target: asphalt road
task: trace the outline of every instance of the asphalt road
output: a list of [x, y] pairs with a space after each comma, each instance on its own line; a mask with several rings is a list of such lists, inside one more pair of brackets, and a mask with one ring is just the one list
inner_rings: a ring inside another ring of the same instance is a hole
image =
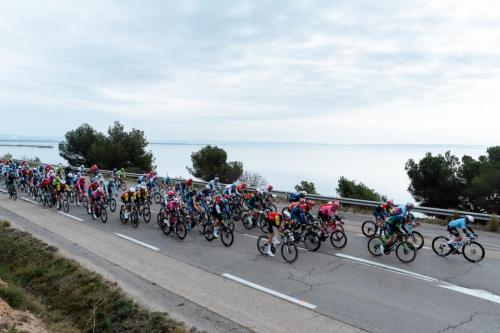
[[[500, 332], [500, 245], [497, 235], [480, 232], [479, 240], [486, 248], [486, 258], [478, 264], [469, 263], [461, 256], [437, 257], [429, 247], [432, 237], [445, 233], [441, 226], [423, 225], [419, 230], [426, 238], [425, 247], [419, 251], [416, 260], [409, 264], [402, 264], [392, 252], [389, 256], [372, 257], [367, 250], [367, 239], [360, 234], [360, 226], [365, 216], [347, 213], [339, 214], [345, 218], [348, 243], [344, 249], [336, 250], [326, 241], [316, 253], [300, 249], [298, 261], [288, 265], [278, 254], [274, 259], [258, 254], [255, 238], [262, 234], [257, 228], [249, 232], [236, 222], [235, 241], [231, 248], [225, 248], [220, 241], [209, 242], [194, 229], [183, 241], [162, 234], [157, 224], [155, 214], [149, 224], [141, 223], [137, 229], [120, 223], [117, 212], [111, 214], [106, 224], [92, 220], [83, 208], [71, 205], [69, 216], [60, 215], [53, 209], [42, 209], [39, 205], [19, 199], [16, 204], [1, 194], [0, 205], [39, 226], [50, 230], [94, 253], [106, 253], [107, 259], [121, 266], [129, 264], [120, 257], [110, 258], [117, 252], [125, 251], [108, 244], [100, 244], [98, 239], [78, 242], [87, 234], [94, 234], [98, 237], [108, 237], [105, 242], [120, 241], [121, 246], [126, 242], [126, 251], [132, 256], [142, 256], [144, 263], [160, 265], [169, 260], [184, 264], [181, 271], [185, 272], [187, 281], [193, 277], [186, 270], [196, 269], [199, 276], [210, 272], [210, 278], [238, 280], [222, 292], [200, 296], [195, 287], [182, 289], [168, 284], [159, 286], [214, 312], [236, 324], [258, 331], [302, 331], [306, 329], [321, 332], [354, 331], [358, 329], [373, 332], [443, 332], [449, 330], [455, 332]], [[138, 266], [126, 268], [148, 281], [153, 281], [154, 270], [143, 270]], [[64, 227], [54, 225], [52, 219], [62, 220]], [[213, 331], [223, 330], [230, 326], [212, 327]], [[274, 301], [271, 309], [263, 305]], [[156, 212], [159, 206], [153, 205], [152, 210]], [[157, 262], [149, 262], [154, 255]], [[280, 296], [269, 296], [277, 291]], [[240, 293], [248, 293], [244, 299]], [[283, 297], [291, 297], [293, 303]], [[37, 236], [36, 226], [32, 231]], [[241, 283], [252, 284], [252, 288]], [[246, 297], [253, 299], [247, 302]]]

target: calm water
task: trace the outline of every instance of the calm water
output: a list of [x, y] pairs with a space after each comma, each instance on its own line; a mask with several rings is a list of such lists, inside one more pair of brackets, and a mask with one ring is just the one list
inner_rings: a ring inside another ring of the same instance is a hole
[[[411, 196], [407, 191], [409, 180], [404, 169], [405, 162], [410, 158], [421, 159], [427, 152], [444, 153], [448, 150], [460, 157], [465, 154], [476, 158], [486, 152], [486, 147], [477, 146], [385, 145], [334, 145], [255, 143], [222, 143], [217, 145], [227, 150], [229, 160], [243, 161], [244, 169], [262, 174], [277, 189], [291, 191], [296, 184], [303, 180], [313, 181], [321, 194], [334, 195], [339, 177], [343, 176], [362, 182], [383, 194], [402, 202], [411, 200]], [[152, 144], [148, 147], [153, 151], [160, 175], [189, 177], [186, 167], [191, 165], [190, 154], [204, 145], [164, 144]], [[45, 162], [53, 163], [66, 162], [58, 155], [57, 142], [38, 142], [32, 144], [51, 145], [55, 148], [9, 147], [0, 146], [0, 156], [10, 152], [15, 158], [38, 157]]]

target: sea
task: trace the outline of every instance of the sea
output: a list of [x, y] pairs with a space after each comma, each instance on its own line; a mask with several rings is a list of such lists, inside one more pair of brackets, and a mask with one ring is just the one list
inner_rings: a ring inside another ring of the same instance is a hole
[[[242, 161], [245, 170], [260, 173], [276, 190], [293, 191], [296, 184], [303, 180], [313, 182], [318, 192], [324, 195], [335, 196], [338, 181], [341, 176], [363, 183], [378, 192], [398, 202], [407, 202], [413, 200], [408, 188], [410, 182], [405, 170], [405, 163], [411, 158], [417, 161], [425, 156], [428, 151], [434, 154], [444, 154], [447, 150], [459, 157], [467, 155], [477, 158], [486, 153], [487, 146], [450, 145], [350, 145], [291, 143], [216, 142], [211, 144], [216, 145], [226, 150], [229, 161]], [[203, 147], [206, 143], [169, 142], [171, 143], [150, 143], [148, 149], [153, 152], [158, 173], [162, 176], [179, 177], [191, 177], [186, 168], [191, 166], [191, 154]], [[26, 142], [0, 141], [0, 156], [8, 153], [19, 159], [24, 159], [38, 157], [44, 163], [66, 163], [58, 151], [58, 142], [46, 141]], [[8, 146], [4, 145], [18, 145], [51, 146], [51, 148]]]

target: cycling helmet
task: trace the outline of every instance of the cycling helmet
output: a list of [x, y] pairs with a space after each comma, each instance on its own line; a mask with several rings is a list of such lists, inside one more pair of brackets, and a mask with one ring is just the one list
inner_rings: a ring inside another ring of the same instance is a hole
[[334, 207], [336, 209], [340, 207], [340, 202], [338, 200], [334, 200], [332, 203], [332, 207]]
[[215, 181], [219, 181], [219, 177], [215, 177], [214, 179]]
[[230, 198], [229, 194], [224, 194], [223, 198], [225, 199], [229, 199]]
[[167, 194], [169, 197], [175, 196], [175, 192], [173, 191], [168, 191]]
[[305, 191], [300, 191], [299, 194], [300, 197], [304, 198], [307, 194], [307, 192]]
[[408, 209], [413, 209], [414, 208], [414, 204], [412, 203], [407, 203], [406, 206]]
[[135, 192], [135, 188], [134, 187], [130, 187], [129, 191], [131, 192]]
[[301, 203], [305, 203], [306, 201], [306, 199], [305, 198], [301, 198], [300, 201]]
[[240, 186], [244, 189], [248, 188], [247, 187], [247, 184], [246, 183], [242, 183], [242, 186]]
[[113, 171], [117, 171], [117, 168], [114, 168]]
[[285, 211], [284, 213], [283, 211], [283, 215], [288, 219], [291, 219], [291, 215], [289, 211]]
[[466, 215], [466, 221], [468, 221], [470, 223], [474, 223], [474, 217], [470, 215]]
[[394, 206], [394, 203], [392, 199], [391, 199], [387, 201], [386, 205], [389, 206]]
[[208, 185], [206, 185], [205, 188], [206, 190], [210, 190], [210, 186]]
[[221, 201], [221, 196], [220, 198], [219, 196], [215, 198], [215, 203], [220, 203]]
[[191, 185], [193, 182], [193, 180], [191, 179], [189, 179], [185, 181], [186, 184]]
[[272, 185], [268, 185], [267, 188], [267, 189], [270, 193], [273, 189], [273, 186]]
[[80, 171], [79, 173], [78, 171], [77, 176], [80, 177], [81, 175]]
[[315, 205], [315, 201], [311, 200], [307, 200], [307, 202], [306, 202], [309, 207], [313, 207]]

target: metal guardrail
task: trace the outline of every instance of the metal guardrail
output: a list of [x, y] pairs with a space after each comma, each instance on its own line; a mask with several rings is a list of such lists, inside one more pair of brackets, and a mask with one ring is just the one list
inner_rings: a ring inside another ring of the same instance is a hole
[[[415, 206], [413, 211], [429, 215], [447, 216], [462, 215], [472, 215], [475, 219], [483, 221], [489, 221], [493, 215], [487, 214], [470, 212], [464, 211], [444, 209], [419, 206]], [[342, 204], [346, 204], [365, 207], [375, 207], [383, 203], [381, 202], [371, 201], [367, 200], [346, 198], [317, 195], [308, 194], [307, 197], [314, 200], [325, 201], [337, 200]], [[292, 194], [292, 192], [273, 190], [272, 192], [278, 196], [287, 197]], [[144, 174], [130, 173], [125, 172], [125, 176], [131, 178], [138, 178]], [[196, 185], [205, 186], [208, 182], [200, 181], [192, 181]], [[110, 174], [113, 172], [109, 170], [98, 170], [104, 174]], [[175, 182], [183, 181], [186, 179], [171, 178], [171, 180]], [[29, 162], [32, 164], [38, 165], [42, 163]], [[77, 167], [70, 166], [73, 170], [77, 170]], [[164, 180], [164, 177], [158, 176], [159, 179]], [[255, 191], [255, 188], [248, 188], [251, 190]], [[91, 169], [85, 169], [87, 173]], [[226, 185], [221, 183], [221, 187]]]

